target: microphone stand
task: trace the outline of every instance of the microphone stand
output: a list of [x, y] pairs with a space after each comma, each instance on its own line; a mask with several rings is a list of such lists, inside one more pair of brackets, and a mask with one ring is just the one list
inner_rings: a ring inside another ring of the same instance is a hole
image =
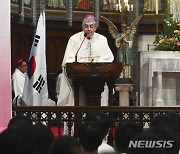
[[84, 38], [79, 47], [76, 53], [75, 57], [75, 61], [77, 64], [77, 56], [80, 49], [87, 35], [87, 33], [84, 33]]

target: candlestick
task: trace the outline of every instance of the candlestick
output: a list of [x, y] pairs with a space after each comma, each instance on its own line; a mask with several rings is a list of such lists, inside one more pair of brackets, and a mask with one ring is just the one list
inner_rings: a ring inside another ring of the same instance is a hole
[[155, 41], [152, 43], [157, 44], [159, 43], [159, 30], [158, 21], [159, 23], [158, 18], [158, 14], [156, 14], [156, 34]]
[[131, 5], [127, 4], [127, 11], [130, 11], [130, 6]]
[[120, 4], [119, 9], [120, 13], [122, 10], [122, 6]]
[[158, 0], [156, 0], [156, 14], [158, 14]]

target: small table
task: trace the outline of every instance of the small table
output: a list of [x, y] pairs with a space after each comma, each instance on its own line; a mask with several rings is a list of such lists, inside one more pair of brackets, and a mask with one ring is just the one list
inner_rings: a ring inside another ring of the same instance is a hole
[[157, 72], [157, 93], [156, 106], [164, 106], [164, 101], [162, 97], [162, 72], [180, 72], [180, 58], [178, 57], [175, 57], [171, 58], [150, 58], [149, 61], [149, 70], [148, 85], [149, 87], [152, 86], [152, 77], [154, 77], [154, 72]]

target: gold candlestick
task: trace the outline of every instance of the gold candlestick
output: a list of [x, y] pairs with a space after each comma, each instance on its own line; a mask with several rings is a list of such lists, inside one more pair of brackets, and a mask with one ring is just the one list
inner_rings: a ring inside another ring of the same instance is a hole
[[156, 16], [156, 34], [155, 41], [152, 43], [157, 44], [159, 43], [159, 26], [158, 28], [159, 24], [158, 26], [159, 18], [159, 14], [154, 15]]

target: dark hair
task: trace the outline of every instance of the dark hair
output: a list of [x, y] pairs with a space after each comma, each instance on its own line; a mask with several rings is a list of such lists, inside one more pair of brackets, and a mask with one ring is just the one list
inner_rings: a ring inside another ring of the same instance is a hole
[[50, 146], [54, 139], [54, 138], [53, 134], [49, 128], [49, 127], [46, 126], [40, 123], [40, 124], [33, 125], [31, 129], [32, 132], [34, 137], [34, 142], [36, 146], [36, 150], [35, 148], [36, 154], [47, 154]]
[[102, 131], [102, 129], [100, 125], [94, 122], [88, 122], [83, 124], [82, 124], [79, 131], [79, 140], [84, 150], [89, 152], [93, 152], [97, 150], [98, 148], [102, 143], [103, 136]]
[[109, 130], [110, 125], [110, 121], [106, 114], [105, 113], [100, 111], [94, 110], [95, 111], [88, 112], [84, 120], [86, 122], [95, 122], [99, 124], [102, 128], [103, 133], [103, 137], [105, 137], [107, 134]]
[[20, 125], [22, 123], [23, 126], [24, 124], [28, 127], [31, 127], [32, 125], [32, 121], [30, 117], [22, 115], [23, 114], [18, 114], [14, 116], [13, 116], [11, 120], [10, 120], [8, 124], [8, 128], [16, 127], [16, 125]]
[[115, 141], [117, 148], [118, 151], [121, 152], [126, 153], [128, 148], [129, 142], [134, 136], [143, 131], [143, 129], [138, 123], [130, 122], [127, 122], [119, 124], [116, 130], [115, 135]]
[[62, 136], [57, 138], [53, 141], [53, 142], [50, 148], [50, 154], [76, 154], [76, 151], [80, 151], [79, 152], [81, 151], [79, 142], [73, 137], [69, 136]]
[[16, 125], [15, 127], [9, 128], [4, 131], [0, 134], [0, 153], [3, 154], [34, 154], [35, 150], [35, 146], [32, 133], [29, 127], [22, 125]]
[[163, 148], [149, 148], [147, 147], [141, 148], [135, 147], [137, 148], [132, 148], [132, 147], [128, 149], [128, 154], [154, 154], [158, 153], [163, 154], [178, 154], [179, 152], [179, 139], [171, 129], [170, 130], [157, 128], [150, 128], [140, 133], [133, 138], [132, 141], [137, 141], [141, 140], [146, 141], [173, 141], [173, 147], [171, 148], [161, 147]]
[[170, 112], [166, 114], [161, 114], [154, 117], [150, 125], [151, 128], [157, 127], [159, 128], [168, 127], [169, 129], [173, 129], [175, 131], [180, 132], [180, 115], [178, 113]]

